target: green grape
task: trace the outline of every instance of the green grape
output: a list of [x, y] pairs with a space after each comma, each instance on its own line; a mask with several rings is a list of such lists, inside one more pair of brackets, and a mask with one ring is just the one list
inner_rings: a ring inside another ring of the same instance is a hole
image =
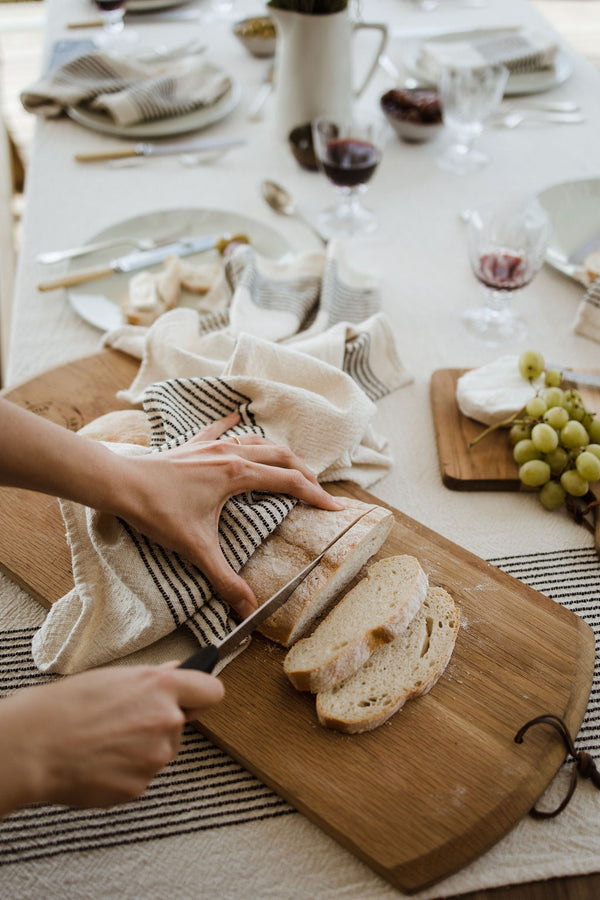
[[564, 391], [559, 387], [546, 387], [540, 391], [539, 395], [544, 399], [548, 408], [563, 406], [564, 400]]
[[578, 391], [571, 389], [564, 393], [564, 405], [571, 419], [580, 421], [585, 417], [586, 413], [581, 396]]
[[542, 454], [540, 450], [538, 450], [531, 439], [525, 439], [518, 442], [513, 449], [513, 459], [520, 465], [530, 460], [541, 459]]
[[559, 441], [558, 434], [552, 425], [541, 423], [534, 426], [531, 436], [531, 440], [535, 447], [543, 453], [549, 453], [556, 449]]
[[537, 379], [541, 375], [544, 370], [545, 362], [543, 356], [538, 352], [530, 350], [522, 353], [519, 358], [518, 363], [519, 371], [523, 378], [530, 381]]
[[600, 459], [592, 453], [588, 451], [583, 451], [577, 456], [575, 464], [577, 470], [583, 479], [594, 482], [600, 478]]
[[553, 406], [546, 411], [543, 415], [544, 422], [556, 429], [560, 429], [564, 427], [569, 420], [569, 415], [566, 409], [560, 406]]
[[600, 443], [600, 418], [593, 418], [590, 424], [586, 426], [591, 440], [595, 443]]
[[561, 371], [557, 369], [551, 369], [546, 371], [545, 376], [545, 384], [549, 387], [560, 387], [562, 380], [563, 375]]
[[558, 446], [556, 449], [544, 456], [545, 460], [550, 466], [551, 472], [553, 476], [560, 476], [569, 463], [570, 457], [567, 451], [562, 447]]
[[549, 481], [542, 486], [540, 493], [540, 500], [545, 509], [552, 510], [559, 508], [564, 502], [566, 495], [566, 491], [559, 482], [553, 481]]
[[519, 469], [519, 477], [523, 484], [533, 487], [539, 487], [549, 481], [551, 476], [550, 466], [544, 461], [540, 459], [532, 459], [522, 464]]
[[589, 488], [588, 482], [574, 469], [570, 469], [562, 473], [560, 478], [560, 482], [565, 491], [572, 496], [584, 496], [587, 492]]
[[531, 434], [531, 423], [527, 422], [516, 422], [511, 428], [509, 432], [509, 438], [510, 442], [513, 446], [522, 440], [530, 438]]
[[539, 396], [535, 396], [528, 401], [525, 408], [528, 415], [529, 415], [533, 418], [539, 418], [547, 411], [547, 403]]
[[591, 453], [600, 459], [600, 444], [595, 443], [591, 443], [586, 447], [586, 451]]
[[589, 443], [589, 438], [586, 430], [580, 422], [571, 419], [560, 431], [560, 443], [566, 448], [573, 449], [585, 446]]

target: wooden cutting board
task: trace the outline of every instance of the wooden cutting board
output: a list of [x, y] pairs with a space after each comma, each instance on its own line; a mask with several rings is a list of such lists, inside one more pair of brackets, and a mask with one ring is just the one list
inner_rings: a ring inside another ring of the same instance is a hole
[[[445, 486], [452, 489], [469, 491], [478, 490], [527, 490], [518, 479], [517, 467], [512, 455], [512, 450], [505, 430], [499, 430], [490, 434], [472, 448], [469, 443], [487, 427], [465, 416], [460, 412], [456, 400], [456, 386], [459, 378], [467, 369], [448, 368], [434, 371], [430, 384], [430, 395], [441, 476]], [[591, 410], [600, 412], [600, 390], [592, 388], [578, 387], [586, 405]]]
[[[227, 694], [222, 704], [203, 715], [199, 729], [385, 879], [405, 892], [415, 892], [458, 870], [494, 844], [524, 816], [539, 797], [565, 758], [557, 733], [545, 727], [532, 728], [521, 746], [514, 743], [516, 730], [535, 715], [550, 712], [563, 716], [574, 735], [579, 731], [589, 697], [594, 663], [593, 631], [576, 615], [396, 510], [396, 525], [377, 558], [405, 552], [417, 556], [432, 582], [449, 590], [460, 608], [461, 626], [455, 652], [443, 677], [427, 696], [412, 702], [380, 729], [364, 735], [346, 736], [318, 726], [312, 697], [295, 692], [282, 673], [283, 650], [259, 636], [223, 673]], [[56, 500], [7, 489], [0, 492], [0, 567], [48, 606], [72, 586], [69, 555]], [[114, 391], [128, 384], [136, 367], [126, 358], [109, 351], [48, 373], [6, 394], [7, 398], [75, 427], [116, 405]], [[332, 491], [370, 501], [375, 499], [351, 484], [337, 484]]]

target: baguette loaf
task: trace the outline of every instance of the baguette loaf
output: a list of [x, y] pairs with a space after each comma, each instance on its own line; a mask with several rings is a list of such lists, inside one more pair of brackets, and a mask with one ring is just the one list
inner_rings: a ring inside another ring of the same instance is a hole
[[426, 596], [428, 580], [418, 561], [413, 556], [392, 556], [376, 562], [370, 567], [366, 576], [340, 601], [309, 637], [301, 640], [292, 647], [284, 661], [284, 671], [297, 690], [307, 690], [315, 693], [330, 689], [340, 684], [357, 671], [380, 645], [390, 643], [404, 631], [417, 614]]
[[365, 665], [350, 678], [336, 688], [318, 694], [316, 702], [317, 717], [321, 725], [347, 733], [357, 733], [372, 730], [385, 722], [411, 698], [427, 693], [439, 679], [451, 657], [459, 629], [459, 610], [450, 596], [440, 587], [430, 587], [422, 607], [408, 629], [391, 643], [377, 649]]
[[143, 410], [130, 409], [132, 410], [118, 410], [107, 413], [91, 421], [80, 429], [78, 433], [99, 441], [129, 443], [149, 446], [151, 437], [151, 430], [147, 415]]
[[246, 579], [261, 604], [286, 583], [322, 551], [324, 546], [349, 523], [368, 511], [326, 554], [321, 562], [298, 587], [286, 604], [263, 623], [259, 630], [268, 638], [284, 646], [289, 646], [306, 632], [318, 617], [326, 611], [369, 559], [382, 546], [394, 523], [393, 513], [381, 507], [373, 506], [351, 498], [343, 498], [347, 508], [339, 511], [328, 511], [300, 504], [295, 506], [278, 528], [257, 549], [239, 573]]

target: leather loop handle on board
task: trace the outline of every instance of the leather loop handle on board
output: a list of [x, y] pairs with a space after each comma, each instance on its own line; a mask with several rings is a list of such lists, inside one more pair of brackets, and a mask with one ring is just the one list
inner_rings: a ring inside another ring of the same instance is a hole
[[569, 787], [566, 796], [556, 809], [549, 811], [541, 811], [534, 807], [529, 811], [531, 816], [539, 819], [556, 817], [568, 804], [575, 790], [578, 774], [585, 778], [589, 778], [596, 787], [600, 789], [600, 774], [591, 755], [585, 751], [578, 751], [575, 747], [572, 737], [563, 719], [553, 714], [543, 714], [529, 721], [519, 729], [514, 739], [516, 743], [522, 743], [525, 732], [532, 726], [538, 724], [547, 724], [556, 729], [562, 738], [566, 748], [575, 761], [571, 776]]

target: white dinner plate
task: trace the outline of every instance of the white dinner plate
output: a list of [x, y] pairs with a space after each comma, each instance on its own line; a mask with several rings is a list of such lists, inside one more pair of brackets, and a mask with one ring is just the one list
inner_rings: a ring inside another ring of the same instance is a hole
[[559, 183], [544, 190], [537, 195], [540, 202], [549, 214], [552, 230], [546, 257], [548, 264], [559, 271], [585, 284], [589, 283], [581, 267], [581, 254], [577, 257], [576, 250], [598, 235], [598, 248], [600, 248], [600, 178], [591, 178]]
[[167, 137], [199, 130], [220, 120], [229, 114], [238, 104], [241, 94], [239, 83], [230, 76], [232, 87], [215, 103], [206, 107], [199, 108], [183, 115], [146, 121], [127, 126], [116, 124], [108, 113], [98, 110], [92, 110], [80, 105], [67, 109], [68, 116], [83, 126], [104, 134], [132, 139], [143, 139]]
[[[505, 96], [515, 96], [533, 94], [546, 91], [556, 87], [565, 82], [572, 73], [572, 64], [567, 55], [560, 48], [555, 57], [554, 65], [548, 68], [530, 72], [510, 74], [505, 91]], [[406, 52], [405, 65], [411, 75], [424, 83], [433, 84], [431, 73], [422, 68], [418, 58], [423, 40], [421, 39], [408, 46]], [[497, 34], [497, 29], [493, 30], [480, 29], [463, 32], [452, 32], [445, 34], [428, 35], [427, 40], [440, 40], [454, 41], [463, 39], [467, 40]]]
[[[180, 236], [199, 236], [210, 233], [247, 234], [253, 248], [261, 255], [277, 260], [290, 251], [290, 245], [278, 231], [251, 218], [231, 211], [208, 209], [175, 209], [144, 214], [117, 223], [88, 238], [89, 242], [120, 237], [150, 238], [170, 235], [175, 240]], [[104, 331], [109, 331], [123, 323], [120, 304], [127, 291], [129, 279], [136, 273], [116, 273], [105, 278], [70, 288], [68, 292], [69, 301], [74, 310], [88, 323]], [[69, 271], [105, 264], [113, 259], [136, 249], [130, 244], [125, 243], [110, 250], [98, 251], [70, 263]], [[185, 257], [192, 262], [220, 261], [223, 257], [216, 250]], [[193, 308], [199, 299], [191, 294], [183, 294], [181, 305]], [[160, 269], [160, 265], [152, 268]]]

